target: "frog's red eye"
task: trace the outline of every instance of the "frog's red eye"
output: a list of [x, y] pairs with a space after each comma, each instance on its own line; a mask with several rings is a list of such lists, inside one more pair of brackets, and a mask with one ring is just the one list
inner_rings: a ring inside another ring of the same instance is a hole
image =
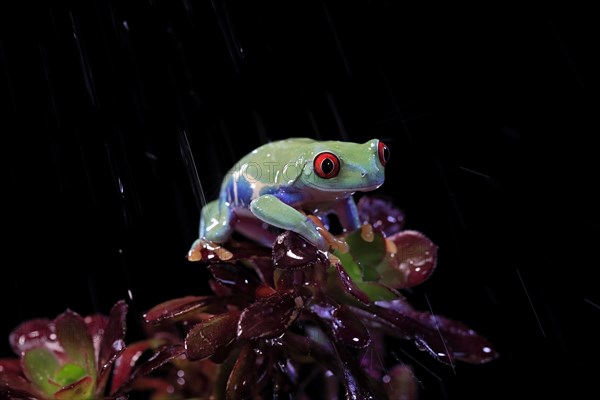
[[390, 155], [390, 151], [388, 147], [383, 142], [379, 141], [378, 146], [378, 150], [379, 158], [381, 162], [382, 165], [385, 166], [389, 159]]
[[322, 152], [315, 157], [314, 162], [314, 170], [318, 176], [324, 179], [329, 179], [335, 177], [339, 172], [340, 166], [340, 162], [338, 157], [334, 154], [330, 152]]

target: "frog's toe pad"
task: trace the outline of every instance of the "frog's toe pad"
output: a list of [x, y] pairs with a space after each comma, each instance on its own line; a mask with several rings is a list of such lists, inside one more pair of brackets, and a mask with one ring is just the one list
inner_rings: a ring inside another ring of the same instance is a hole
[[204, 240], [199, 238], [200, 239], [195, 240], [191, 247], [186, 256], [187, 260], [192, 262], [196, 261], [200, 261], [202, 259], [202, 255], [201, 251], [205, 246], [205, 242]]
[[188, 261], [206, 261], [210, 262], [221, 261], [227, 261], [233, 259], [233, 254], [229, 250], [214, 242], [199, 238], [193, 244], [188, 252], [187, 257]]

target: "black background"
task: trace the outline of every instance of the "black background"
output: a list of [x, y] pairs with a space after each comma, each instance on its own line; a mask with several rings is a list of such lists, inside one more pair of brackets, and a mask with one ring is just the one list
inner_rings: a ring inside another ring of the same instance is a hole
[[[138, 318], [148, 307], [177, 296], [207, 293], [207, 271], [183, 258], [197, 233], [201, 197], [215, 199], [222, 175], [239, 157], [266, 141], [295, 136], [363, 142], [377, 136], [392, 148], [385, 184], [378, 190], [406, 212], [407, 228], [423, 232], [439, 246], [438, 269], [427, 282], [406, 294], [414, 305], [427, 311], [426, 294], [435, 312], [462, 321], [488, 338], [500, 353], [500, 359], [482, 366], [458, 364], [454, 371], [406, 344], [398, 356], [414, 366], [423, 399], [517, 397], [582, 394], [593, 389], [597, 373], [600, 295], [594, 276], [600, 224], [597, 189], [598, 81], [598, 26], [591, 11], [547, 7], [533, 11], [516, 8], [419, 8], [394, 1], [320, 2], [224, 2], [220, 0], [146, 1], [127, 2], [89, 1], [3, 12], [3, 35], [0, 44], [0, 76], [3, 179], [1, 338], [22, 320], [37, 317], [54, 317], [68, 307], [82, 314], [108, 311], [115, 301], [126, 298], [130, 305], [129, 341], [139, 338]], [[2, 343], [2, 356], [11, 355], [6, 339]]]

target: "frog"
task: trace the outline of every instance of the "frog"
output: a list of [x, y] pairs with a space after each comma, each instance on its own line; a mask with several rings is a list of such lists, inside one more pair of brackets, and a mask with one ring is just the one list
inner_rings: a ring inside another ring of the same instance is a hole
[[[306, 137], [295, 137], [268, 142], [260, 146], [240, 159], [223, 178], [218, 198], [205, 204], [201, 209], [199, 235], [188, 253], [188, 258], [203, 245], [219, 246], [227, 242], [235, 231], [267, 247], [272, 247], [278, 233], [288, 230], [297, 233], [321, 251], [328, 252], [331, 243], [323, 235], [323, 224], [319, 224], [320, 220], [326, 221], [330, 214], [336, 214], [343, 233], [359, 229], [362, 225], [353, 195], [357, 192], [368, 192], [378, 189], [385, 181], [385, 167], [391, 154], [388, 146], [378, 139], [372, 139], [363, 143], [331, 140], [318, 140]], [[317, 216], [319, 222], [310, 216]]]

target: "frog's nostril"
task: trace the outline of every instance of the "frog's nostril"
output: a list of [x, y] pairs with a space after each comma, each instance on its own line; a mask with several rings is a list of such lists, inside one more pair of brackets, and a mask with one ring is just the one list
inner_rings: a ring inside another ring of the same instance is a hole
[[363, 179], [366, 175], [366, 173], [364, 172], [363, 173], [362, 171], [361, 176]]

